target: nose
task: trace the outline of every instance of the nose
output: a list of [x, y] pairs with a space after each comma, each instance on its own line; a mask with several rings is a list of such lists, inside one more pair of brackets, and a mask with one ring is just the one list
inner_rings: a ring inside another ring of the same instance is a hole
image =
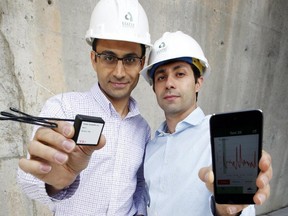
[[120, 79], [124, 77], [125, 77], [125, 70], [122, 60], [118, 60], [118, 61], [115, 67], [113, 75], [117, 78]]
[[175, 83], [173, 77], [170, 75], [168, 75], [166, 81], [166, 89], [171, 89], [175, 88]]

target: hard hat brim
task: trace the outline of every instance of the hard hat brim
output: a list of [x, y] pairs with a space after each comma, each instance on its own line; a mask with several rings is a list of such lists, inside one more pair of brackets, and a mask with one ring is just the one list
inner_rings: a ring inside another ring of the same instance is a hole
[[198, 66], [194, 64], [193, 59], [192, 57], [179, 57], [175, 58], [162, 61], [149, 65], [143, 69], [140, 73], [149, 84], [152, 85], [155, 72], [158, 67], [172, 62], [180, 61], [185, 62], [189, 64], [193, 64], [199, 69], [201, 76], [205, 71], [205, 75], [207, 72], [207, 68], [204, 67], [203, 71], [200, 70]]

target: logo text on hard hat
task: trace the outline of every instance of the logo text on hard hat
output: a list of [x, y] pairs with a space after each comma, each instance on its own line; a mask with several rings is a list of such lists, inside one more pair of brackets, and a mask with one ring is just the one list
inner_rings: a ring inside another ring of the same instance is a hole
[[133, 19], [133, 17], [131, 13], [129, 11], [124, 17], [124, 19], [126, 20], [122, 21], [122, 26], [128, 28], [134, 28], [135, 24], [134, 26]]

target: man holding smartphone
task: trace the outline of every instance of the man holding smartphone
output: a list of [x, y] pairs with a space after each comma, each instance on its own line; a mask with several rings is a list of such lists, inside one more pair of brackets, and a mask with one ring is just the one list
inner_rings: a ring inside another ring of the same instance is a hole
[[[210, 71], [208, 62], [199, 44], [191, 37], [178, 31], [173, 33], [166, 32], [160, 39], [156, 41], [151, 52], [148, 64], [141, 72], [147, 82], [152, 85], [159, 105], [164, 111], [166, 120], [159, 128], [156, 132], [154, 139], [148, 143], [146, 150], [144, 168], [144, 176], [148, 187], [150, 198], [150, 204], [148, 211], [148, 216], [165, 215], [173, 216], [184, 215], [206, 216], [209, 215], [255, 215], [255, 210], [253, 205], [219, 205], [215, 203], [213, 195], [213, 185], [214, 177], [210, 167], [211, 163], [211, 153], [209, 127], [209, 122], [210, 116], [205, 116], [201, 108], [197, 106], [197, 101], [198, 93], [201, 88], [204, 79]], [[269, 182], [272, 177], [272, 171], [270, 155], [264, 152], [259, 162], [260, 172], [255, 183], [258, 187], [258, 190], [254, 196], [254, 202], [262, 205], [269, 196], [270, 189]], [[206, 188], [202, 181], [206, 182]]]

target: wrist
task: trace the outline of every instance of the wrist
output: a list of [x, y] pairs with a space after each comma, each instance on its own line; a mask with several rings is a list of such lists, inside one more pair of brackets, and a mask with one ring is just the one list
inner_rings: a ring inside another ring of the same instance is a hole
[[61, 190], [62, 189], [57, 189], [51, 185], [47, 184], [45, 184], [46, 191], [49, 196], [51, 197], [60, 192]]
[[60, 191], [69, 189], [69, 187], [73, 184], [75, 183], [73, 182], [79, 182], [79, 176], [76, 176], [71, 182], [71, 179], [68, 183], [68, 181], [64, 184], [62, 181], [61, 184], [55, 185], [51, 185], [47, 183], [45, 183], [45, 186], [47, 194], [51, 197], [52, 197], [60, 192]]

